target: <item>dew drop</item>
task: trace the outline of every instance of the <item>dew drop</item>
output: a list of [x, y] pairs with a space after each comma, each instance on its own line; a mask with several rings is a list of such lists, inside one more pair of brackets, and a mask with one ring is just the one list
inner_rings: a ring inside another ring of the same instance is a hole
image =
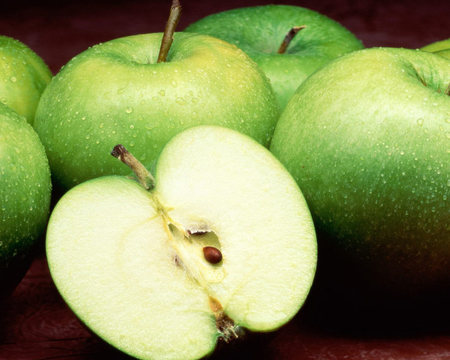
[[133, 109], [131, 107], [127, 107], [125, 111], [128, 115], [129, 114], [133, 112]]

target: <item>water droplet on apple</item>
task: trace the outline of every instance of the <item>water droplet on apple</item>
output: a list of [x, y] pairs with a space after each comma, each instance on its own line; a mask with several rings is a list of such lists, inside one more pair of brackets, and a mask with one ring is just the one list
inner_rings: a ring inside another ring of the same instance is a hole
[[165, 96], [165, 89], [164, 91], [163, 89], [159, 91], [159, 95], [161, 96]]
[[176, 103], [180, 105], [185, 105], [186, 103], [186, 102], [183, 98], [179, 97], [176, 99]]
[[10, 81], [15, 83], [17, 80], [17, 78], [13, 76], [13, 77], [10, 78]]
[[417, 121], [417, 123], [419, 126], [423, 126], [424, 120], [423, 118], [419, 118]]
[[125, 109], [127, 110], [125, 110], [127, 114], [129, 114], [133, 112], [133, 108], [129, 107], [127, 108]]

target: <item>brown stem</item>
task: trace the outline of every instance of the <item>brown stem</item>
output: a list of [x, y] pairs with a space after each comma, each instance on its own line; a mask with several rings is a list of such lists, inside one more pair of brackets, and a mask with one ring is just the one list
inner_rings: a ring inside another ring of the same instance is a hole
[[286, 51], [289, 45], [298, 32], [303, 29], [306, 28], [306, 25], [301, 25], [303, 26], [296, 26], [292, 27], [286, 35], [283, 41], [278, 50], [279, 55], [280, 54], [284, 54]]
[[165, 28], [157, 61], [158, 63], [162, 62], [166, 62], [167, 57], [171, 46], [173, 41], [173, 36], [181, 15], [181, 6], [179, 0], [172, 0], [171, 8], [168, 20]]
[[450, 84], [449, 84], [445, 92], [446, 95], [449, 96], [450, 96]]
[[128, 166], [130, 167], [137, 177], [140, 183], [146, 190], [150, 190], [154, 188], [155, 184], [155, 179], [139, 160], [136, 159], [124, 146], [119, 144], [115, 146], [111, 152], [111, 155], [115, 157], [120, 160]]

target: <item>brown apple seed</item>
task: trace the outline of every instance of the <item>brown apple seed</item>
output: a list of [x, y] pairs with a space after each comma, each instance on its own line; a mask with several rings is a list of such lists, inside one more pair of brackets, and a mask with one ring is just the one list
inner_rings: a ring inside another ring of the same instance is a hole
[[222, 261], [222, 254], [219, 249], [216, 248], [211, 246], [207, 246], [203, 248], [203, 253], [205, 258], [208, 262], [212, 264], [216, 264]]

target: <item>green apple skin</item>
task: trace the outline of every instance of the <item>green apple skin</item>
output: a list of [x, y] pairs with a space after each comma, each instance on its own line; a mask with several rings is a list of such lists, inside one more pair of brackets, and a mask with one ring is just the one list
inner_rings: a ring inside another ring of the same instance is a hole
[[[325, 235], [319, 237], [319, 244], [335, 258], [335, 265], [328, 264], [338, 287], [358, 277], [362, 280], [353, 290], [358, 291], [358, 286], [375, 296], [416, 299], [448, 291], [450, 283], [449, 187], [450, 170], [448, 156], [450, 97], [445, 92], [450, 82], [450, 60], [421, 51], [402, 49], [375, 48], [355, 52], [330, 63], [305, 81], [295, 94], [283, 113], [274, 133], [271, 149], [296, 179], [311, 209], [317, 230]], [[352, 264], [349, 279], [339, 278], [340, 271], [347, 263]]]
[[427, 45], [421, 48], [420, 50], [434, 53], [435, 54], [442, 56], [448, 59], [450, 59], [450, 39], [444, 39], [446, 40], [437, 41], [433, 43]]
[[[258, 64], [270, 80], [282, 110], [299, 85], [313, 72], [331, 60], [346, 53], [363, 48], [362, 43], [348, 30], [333, 20], [312, 10], [296, 6], [282, 5], [266, 5], [229, 10], [208, 16], [188, 26], [185, 31], [194, 32], [211, 35], [229, 42], [241, 48]], [[284, 54], [278, 54], [277, 52], [285, 36], [292, 27], [306, 25], [294, 38]]]
[[[222, 327], [218, 326], [209, 300], [211, 296], [221, 303], [225, 314], [232, 320], [236, 334], [240, 334], [243, 327], [252, 331], [264, 332], [275, 330], [291, 319], [303, 304], [313, 281], [317, 258], [317, 246], [311, 214], [295, 180], [268, 150], [249, 137], [231, 129], [215, 126], [198, 126], [186, 130], [175, 136], [164, 148], [157, 162], [155, 187], [147, 191], [136, 180], [121, 176], [106, 176], [90, 180], [76, 186], [63, 195], [52, 212], [47, 230], [46, 247], [50, 273], [61, 295], [78, 317], [97, 335], [122, 351], [139, 359], [199, 359], [213, 352], [219, 339], [228, 339]], [[201, 250], [210, 240], [224, 257], [219, 264], [213, 265], [205, 261]], [[209, 235], [190, 236], [199, 230], [207, 230]]]
[[425, 46], [419, 49], [421, 50], [429, 52], [437, 52], [450, 49], [450, 38], [448, 39], [446, 39], [434, 42]]
[[155, 161], [161, 149], [169, 139], [182, 130], [196, 125], [207, 124], [222, 125], [249, 135], [267, 147], [280, 113], [272, 90], [268, 81], [252, 60], [240, 50], [223, 41], [205, 35], [176, 33], [166, 63], [156, 63], [162, 34], [139, 35], [116, 39], [93, 47], [75, 57], [56, 75], [43, 94], [36, 113], [35, 127], [46, 148], [52, 172], [56, 181], [66, 188], [91, 178], [109, 174], [126, 174], [126, 169], [108, 154], [118, 142], [130, 150], [139, 160], [148, 166]]
[[4, 36], [0, 36], [0, 101], [14, 110], [19, 114], [25, 117], [30, 124], [33, 124], [36, 109], [41, 95], [43, 91], [52, 78], [51, 72], [42, 59], [31, 49], [21, 42], [12, 38]]
[[6, 106], [0, 104], [0, 218], [1, 225], [0, 230], [0, 298], [4, 298], [18, 284], [28, 267], [33, 248], [38, 239], [44, 233], [49, 210], [51, 191], [50, 171], [44, 148], [35, 132], [25, 119]]

